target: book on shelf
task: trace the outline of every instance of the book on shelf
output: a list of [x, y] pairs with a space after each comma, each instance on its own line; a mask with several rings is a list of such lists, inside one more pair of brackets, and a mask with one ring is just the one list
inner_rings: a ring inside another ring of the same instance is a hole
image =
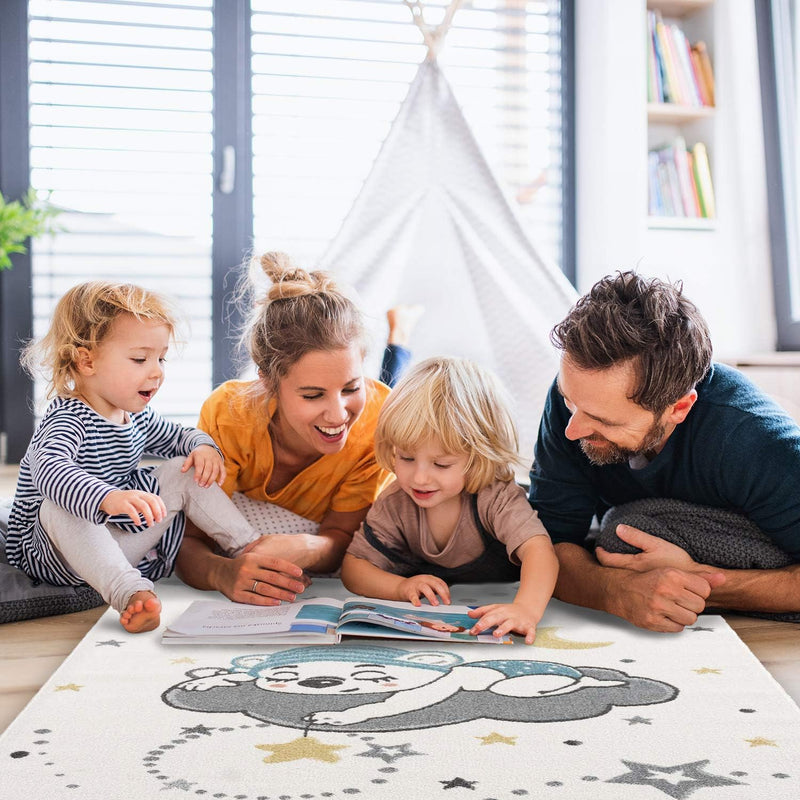
[[700, 201], [697, 183], [695, 177], [694, 155], [691, 150], [687, 152], [687, 160], [689, 168], [689, 172], [691, 177], [691, 186], [695, 211], [697, 217], [703, 217], [703, 211]]
[[658, 174], [659, 158], [656, 152], [652, 151], [648, 153], [648, 171], [649, 193], [649, 212], [650, 216], [665, 216], [664, 203], [661, 193], [660, 179]]
[[648, 30], [647, 67], [647, 97], [648, 103], [653, 103], [662, 102], [663, 94], [663, 81], [660, 66], [656, 57], [656, 51], [653, 37], [654, 33], [649, 25]]
[[708, 101], [706, 105], [715, 106], [715, 84], [713, 70], [705, 41], [701, 40], [692, 45], [692, 50], [696, 55], [699, 66], [699, 72], [701, 76], [703, 86], [708, 97]]
[[669, 47], [668, 40], [669, 35], [660, 14], [656, 12], [648, 12], [648, 17], [652, 16], [653, 28], [652, 39], [655, 56], [661, 75], [661, 97], [656, 98], [656, 103], [681, 103], [680, 86], [675, 70], [675, 63], [672, 58], [672, 53]]
[[691, 45], [682, 30], [677, 26], [671, 26], [672, 39], [678, 64], [677, 72], [682, 85], [682, 93], [686, 100], [688, 105], [697, 106], [703, 106], [701, 93], [697, 84], [695, 74], [691, 62]]
[[701, 142], [697, 142], [692, 149], [694, 173], [701, 208], [703, 217], [711, 218], [716, 217], [715, 198], [709, 161], [706, 146]]
[[701, 41], [691, 44], [677, 23], [665, 22], [659, 10], [647, 11], [648, 27], [648, 101], [656, 103], [671, 103], [693, 107], [714, 106], [713, 74], [706, 44]]
[[336, 644], [345, 636], [508, 644], [514, 643], [512, 636], [494, 637], [491, 630], [475, 635], [467, 633], [478, 620], [468, 616], [469, 606], [415, 606], [410, 603], [381, 600], [352, 596], [343, 601], [330, 598], [318, 598], [272, 606], [256, 606], [234, 603], [228, 600], [200, 600], [192, 602], [179, 617], [167, 626], [162, 635], [162, 643], [203, 644]]
[[703, 143], [696, 143], [692, 148], [688, 148], [683, 136], [677, 136], [670, 144], [651, 150], [648, 155], [649, 215], [654, 216], [700, 218], [715, 217], [714, 193], [706, 147]]
[[673, 143], [673, 155], [676, 168], [681, 200], [684, 216], [691, 217], [701, 217], [701, 209], [695, 203], [694, 179], [690, 168], [689, 157], [685, 141], [682, 136], [677, 136]]

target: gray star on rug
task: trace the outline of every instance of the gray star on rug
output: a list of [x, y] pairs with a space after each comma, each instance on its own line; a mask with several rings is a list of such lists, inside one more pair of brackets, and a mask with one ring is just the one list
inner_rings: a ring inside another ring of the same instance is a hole
[[444, 789], [459, 788], [467, 788], [471, 790], [475, 789], [474, 785], [478, 781], [468, 781], [458, 777], [457, 777], [447, 781], [439, 781], [443, 786]]
[[372, 758], [378, 758], [387, 763], [392, 763], [397, 760], [409, 756], [418, 756], [423, 754], [419, 752], [411, 750], [411, 743], [407, 743], [399, 745], [385, 745], [368, 743], [369, 751], [358, 753], [357, 756]]
[[161, 790], [173, 789], [181, 789], [185, 791], [190, 791], [191, 786], [195, 785], [195, 782], [189, 782], [184, 779], [178, 779], [164, 785]]
[[125, 643], [114, 639], [110, 640], [100, 641], [96, 642], [96, 646], [107, 646], [120, 647]]
[[631, 718], [625, 718], [629, 723], [629, 725], [642, 724], [650, 725], [652, 721], [650, 718], [644, 718], [640, 716], [636, 716]]
[[205, 735], [211, 735], [211, 731], [215, 728], [209, 728], [201, 724], [199, 724], [193, 727], [184, 727], [180, 730], [182, 735], [192, 734]]
[[610, 779], [605, 782], [651, 786], [678, 800], [687, 797], [697, 789], [733, 785], [742, 785], [741, 782], [706, 772], [703, 768], [710, 761], [704, 760], [671, 766], [654, 765], [622, 760], [631, 772]]

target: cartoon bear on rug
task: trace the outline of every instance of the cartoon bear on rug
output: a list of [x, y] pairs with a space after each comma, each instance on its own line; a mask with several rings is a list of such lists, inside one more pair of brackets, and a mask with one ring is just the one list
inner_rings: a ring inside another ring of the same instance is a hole
[[574, 667], [552, 662], [510, 659], [468, 661], [452, 652], [412, 650], [364, 645], [298, 647], [271, 653], [234, 657], [230, 667], [201, 667], [185, 673], [189, 679], [165, 690], [162, 701], [175, 708], [205, 712], [239, 712], [261, 721], [305, 730], [392, 731], [450, 725], [481, 718], [523, 722], [548, 722], [584, 719], [603, 715], [615, 706], [642, 706], [674, 700], [679, 691], [669, 684], [607, 668]]

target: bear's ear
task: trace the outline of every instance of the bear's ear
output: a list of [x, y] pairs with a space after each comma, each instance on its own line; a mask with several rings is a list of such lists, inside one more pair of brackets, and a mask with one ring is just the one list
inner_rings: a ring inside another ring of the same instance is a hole
[[264, 664], [268, 657], [263, 654], [256, 654], [258, 655], [242, 656], [232, 659], [232, 666], [241, 670], [248, 671], [252, 668], [260, 664]]
[[452, 667], [463, 663], [463, 658], [457, 655], [440, 651], [421, 651], [417, 652], [411, 652], [404, 655], [397, 660], [413, 664]]

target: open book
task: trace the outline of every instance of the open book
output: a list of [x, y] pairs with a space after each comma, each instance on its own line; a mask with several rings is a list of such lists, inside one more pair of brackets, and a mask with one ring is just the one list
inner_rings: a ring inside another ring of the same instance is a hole
[[509, 644], [514, 640], [510, 637], [494, 637], [490, 630], [476, 636], [467, 633], [477, 620], [468, 616], [469, 606], [415, 606], [407, 602], [380, 601], [362, 597], [350, 597], [343, 601], [330, 598], [319, 598], [273, 606], [256, 606], [234, 603], [227, 600], [201, 600], [193, 602], [180, 616], [165, 629], [161, 639], [163, 643], [268, 644], [337, 643], [344, 636], [415, 639], [426, 639]]

